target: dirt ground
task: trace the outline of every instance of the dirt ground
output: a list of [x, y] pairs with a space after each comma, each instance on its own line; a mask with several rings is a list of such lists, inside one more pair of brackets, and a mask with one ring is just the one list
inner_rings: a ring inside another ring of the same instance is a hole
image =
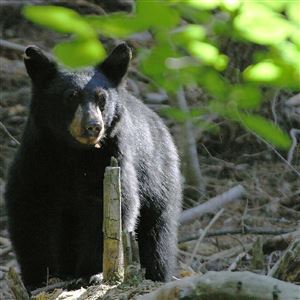
[[[178, 265], [174, 279], [212, 270], [216, 271], [225, 270], [237, 271], [248, 270], [266, 275], [281, 255], [286, 246], [264, 249], [263, 263], [258, 267], [253, 264], [252, 248], [258, 238], [262, 237], [263, 242], [269, 239], [272, 235], [299, 229], [300, 223], [300, 147], [296, 145], [290, 165], [286, 162], [287, 152], [278, 152], [238, 126], [224, 120], [218, 120], [221, 125], [221, 131], [215, 134], [203, 132], [201, 128], [195, 128], [200, 164], [206, 190], [205, 194], [194, 193], [194, 187], [185, 185], [184, 209], [197, 205], [239, 184], [245, 188], [246, 194], [241, 200], [227, 206], [209, 229], [212, 235], [207, 234], [199, 244], [197, 240], [183, 241], [201, 233], [211, 221], [215, 213], [205, 215], [189, 224], [179, 226]], [[3, 1], [0, 8], [1, 39], [14, 45], [1, 42], [0, 53], [1, 75], [0, 102], [0, 141], [1, 145], [0, 160], [0, 299], [14, 299], [4, 279], [10, 266], [19, 270], [9, 239], [7, 228], [7, 220], [3, 197], [5, 186], [7, 169], [17, 149], [28, 113], [28, 108], [30, 101], [30, 83], [25, 71], [22, 60], [22, 52], [14, 44], [23, 46], [35, 44], [49, 51], [54, 44], [65, 37], [37, 27], [24, 20], [20, 13], [21, 5]], [[134, 60], [129, 77], [128, 88], [158, 112], [161, 107], [169, 104], [162, 91], [156, 90], [141, 77], [137, 76], [135, 71], [138, 61]], [[277, 100], [275, 113], [280, 123], [287, 132], [292, 128], [300, 128], [300, 107], [287, 107], [284, 102], [292, 96], [288, 93], [281, 92]], [[115, 288], [102, 286], [100, 295], [91, 289], [87, 292], [93, 294], [94, 299], [104, 299], [106, 289], [115, 289], [107, 299], [133, 299], [138, 294], [145, 293], [158, 285], [146, 281], [134, 292], [123, 287], [117, 293]], [[183, 157], [181, 144], [182, 136], [182, 125], [169, 120], [165, 120], [171, 129]], [[189, 105], [200, 106], [201, 94], [197, 89], [189, 93]], [[273, 117], [272, 102], [266, 102], [263, 107], [263, 113]], [[139, 47], [145, 36], [138, 36], [129, 41], [133, 47]], [[233, 229], [246, 229], [251, 229], [253, 233], [237, 234], [229, 231]], [[65, 299], [82, 299], [73, 295], [65, 295]], [[158, 104], [153, 101], [154, 95], [163, 100]], [[114, 41], [106, 40], [106, 44], [109, 48]], [[222, 229], [225, 233], [219, 235], [213, 234]], [[258, 233], [264, 228], [264, 234]], [[89, 7], [80, 8], [88, 11]], [[294, 283], [300, 284], [300, 280]]]

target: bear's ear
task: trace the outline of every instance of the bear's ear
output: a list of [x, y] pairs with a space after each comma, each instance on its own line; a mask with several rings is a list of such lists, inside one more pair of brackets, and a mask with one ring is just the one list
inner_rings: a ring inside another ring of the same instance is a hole
[[126, 75], [132, 55], [132, 54], [131, 50], [126, 43], [122, 43], [115, 48], [113, 50], [105, 60], [99, 65], [95, 68], [97, 69], [103, 73], [110, 81], [116, 85], [119, 85], [125, 75]]
[[43, 82], [52, 78], [56, 75], [57, 71], [57, 64], [44, 54], [41, 49], [36, 46], [29, 46], [25, 49], [24, 58], [24, 63], [28, 74], [31, 78], [33, 82], [38, 84]]

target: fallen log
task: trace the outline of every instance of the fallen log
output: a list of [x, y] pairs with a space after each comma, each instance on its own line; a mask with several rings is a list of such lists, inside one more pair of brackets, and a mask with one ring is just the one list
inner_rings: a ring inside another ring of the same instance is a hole
[[251, 299], [256, 300], [300, 300], [300, 286], [286, 282], [270, 277], [249, 272], [227, 272], [229, 271], [217, 272], [211, 271], [201, 276], [195, 276], [183, 279], [166, 284], [157, 290], [148, 294], [138, 297], [137, 300], [205, 300], [209, 299], [236, 300], [247, 300]]
[[220, 208], [232, 202], [239, 200], [245, 194], [245, 190], [243, 186], [242, 185], [238, 185], [225, 192], [224, 193], [213, 198], [212, 198], [204, 203], [190, 209], [183, 211], [180, 218], [180, 223], [182, 224], [186, 224], [207, 213], [211, 213]]

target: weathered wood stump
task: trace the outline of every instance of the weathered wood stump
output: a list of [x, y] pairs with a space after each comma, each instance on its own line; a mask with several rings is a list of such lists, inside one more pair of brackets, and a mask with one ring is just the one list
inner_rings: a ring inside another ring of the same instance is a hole
[[121, 231], [122, 226], [121, 217], [121, 192], [120, 169], [117, 165], [116, 159], [112, 158], [111, 162], [111, 166], [107, 167], [105, 171], [103, 187], [104, 185], [103, 210], [103, 235], [104, 239], [103, 260], [103, 279], [108, 282], [114, 283], [123, 281], [124, 277], [123, 256], [122, 238]]

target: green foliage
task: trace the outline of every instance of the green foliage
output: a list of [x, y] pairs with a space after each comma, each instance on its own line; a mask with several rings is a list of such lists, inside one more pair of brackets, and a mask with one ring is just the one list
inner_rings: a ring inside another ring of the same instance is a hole
[[53, 50], [55, 55], [57, 56], [59, 60], [63, 62], [67, 65], [74, 68], [79, 66], [92, 65], [98, 62], [105, 57], [105, 51], [102, 45], [97, 40], [93, 39], [77, 39], [75, 40], [69, 41], [61, 43], [55, 46]]
[[[263, 0], [257, 1], [235, 0], [160, 0], [147, 1], [137, 0], [134, 14], [116, 13], [103, 16], [81, 16], [72, 10], [57, 6], [26, 6], [22, 12], [30, 20], [38, 24], [59, 32], [71, 34], [71, 40], [57, 45], [53, 51], [61, 61], [72, 68], [98, 63], [105, 57], [105, 51], [97, 35], [124, 39], [135, 33], [151, 30], [154, 42], [150, 49], [139, 49], [139, 58], [141, 71], [152, 79], [169, 93], [174, 94], [181, 86], [199, 85], [212, 97], [204, 110], [197, 109], [187, 113], [174, 108], [163, 112], [167, 116], [181, 122], [190, 120], [207, 128], [215, 128], [214, 123], [209, 126], [201, 121], [201, 115], [211, 112], [240, 123], [245, 128], [254, 132], [279, 148], [288, 148], [290, 143], [289, 136], [271, 122], [253, 113], [258, 110], [262, 99], [261, 88], [266, 86], [299, 90], [300, 78], [300, 36], [299, 32], [300, 20], [300, 3], [296, 1], [281, 0], [273, 1]], [[239, 75], [239, 70], [236, 70], [239, 83], [233, 84], [226, 79], [223, 72], [228, 68], [228, 57], [221, 52], [221, 42], [229, 38], [249, 44], [258, 44], [260, 48], [253, 57], [252, 63]]]
[[61, 33], [69, 33], [74, 35], [73, 40], [60, 43], [54, 48], [54, 53], [60, 61], [70, 67], [80, 67], [94, 64], [104, 59], [106, 54], [103, 46], [98, 40], [98, 35], [96, 31], [84, 18], [74, 11], [65, 7], [53, 6], [25, 6], [23, 11], [24, 16], [33, 22]]
[[79, 14], [72, 10], [67, 8], [56, 6], [26, 6], [23, 10], [24, 16], [30, 20], [38, 24], [52, 29], [59, 32], [64, 33], [73, 33], [78, 35], [82, 37], [90, 38], [90, 37], [94, 38], [96, 35], [94, 30]]
[[278, 147], [284, 149], [289, 147], [290, 145], [290, 141], [289, 137], [285, 135], [283, 131], [273, 123], [267, 120], [260, 116], [254, 115], [250, 115], [242, 114], [240, 115], [241, 123], [246, 129], [247, 129], [252, 131], [256, 133], [261, 137], [267, 140]]

